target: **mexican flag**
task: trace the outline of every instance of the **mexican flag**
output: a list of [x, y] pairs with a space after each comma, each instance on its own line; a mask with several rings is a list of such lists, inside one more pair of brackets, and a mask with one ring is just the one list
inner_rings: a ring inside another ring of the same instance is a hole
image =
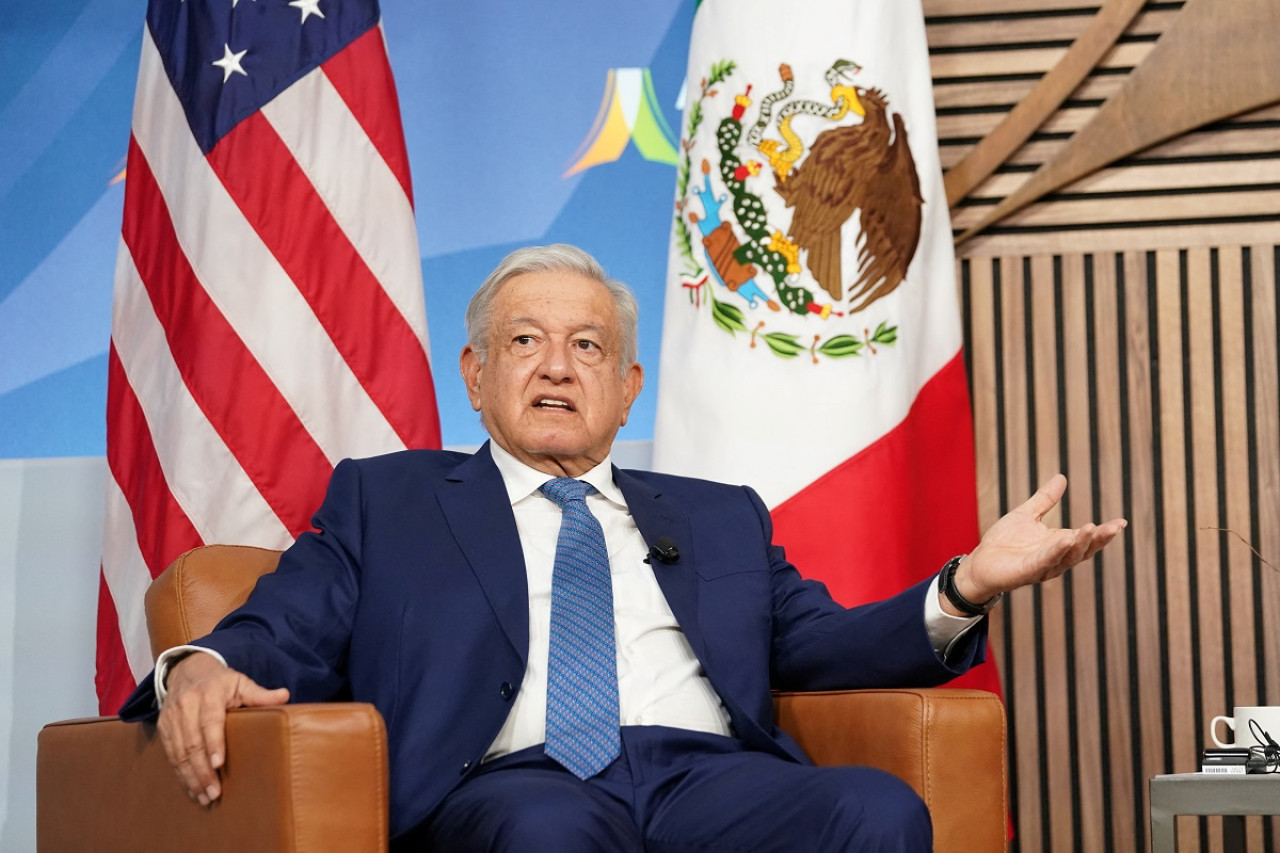
[[[949, 217], [942, 180], [923, 18], [919, 0], [830, 0], [786, 7], [754, 0], [704, 0], [696, 12], [690, 50], [668, 274], [654, 450], [655, 470], [752, 485], [772, 510], [776, 540], [805, 575], [825, 582], [838, 601], [851, 605], [888, 596], [936, 572], [951, 556], [971, 550], [978, 538], [973, 437]], [[987, 663], [966, 677], [965, 685], [999, 691], [995, 668]]]

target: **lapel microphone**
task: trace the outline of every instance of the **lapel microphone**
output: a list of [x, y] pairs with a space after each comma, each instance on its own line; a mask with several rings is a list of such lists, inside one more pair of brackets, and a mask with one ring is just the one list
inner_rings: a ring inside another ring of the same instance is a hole
[[651, 564], [654, 559], [665, 565], [673, 564], [679, 560], [679, 552], [675, 542], [670, 537], [662, 536], [651, 546], [644, 562]]

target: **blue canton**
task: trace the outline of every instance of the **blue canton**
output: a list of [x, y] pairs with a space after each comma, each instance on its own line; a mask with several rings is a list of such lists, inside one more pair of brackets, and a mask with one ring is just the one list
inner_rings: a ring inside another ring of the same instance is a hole
[[181, 101], [192, 133], [206, 155], [227, 132], [306, 74], [329, 59], [380, 21], [378, 0], [319, 0], [315, 2], [274, 0], [155, 0], [148, 5], [147, 23], [167, 73]]

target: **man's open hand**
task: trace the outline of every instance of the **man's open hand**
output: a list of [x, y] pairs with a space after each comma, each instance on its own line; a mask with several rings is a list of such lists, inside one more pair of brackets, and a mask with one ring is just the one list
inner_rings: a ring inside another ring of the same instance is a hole
[[158, 720], [158, 730], [169, 761], [191, 797], [205, 807], [211, 804], [222, 794], [218, 773], [225, 760], [225, 722], [227, 710], [235, 707], [280, 705], [288, 702], [289, 692], [286, 688], [267, 690], [236, 670], [231, 669], [209, 654], [195, 652], [183, 658], [170, 668], [167, 680], [168, 692]]
[[[1058, 473], [1044, 484], [1030, 499], [1001, 518], [986, 531], [979, 544], [961, 563], [956, 571], [955, 582], [960, 592], [970, 601], [977, 603], [1020, 587], [1058, 577], [1074, 565], [1091, 557], [1113, 540], [1128, 523], [1123, 519], [1114, 519], [1101, 524], [1088, 523], [1076, 529], [1050, 528], [1042, 520], [1060, 501], [1067, 485], [1066, 478]], [[943, 597], [943, 608], [959, 615]]]

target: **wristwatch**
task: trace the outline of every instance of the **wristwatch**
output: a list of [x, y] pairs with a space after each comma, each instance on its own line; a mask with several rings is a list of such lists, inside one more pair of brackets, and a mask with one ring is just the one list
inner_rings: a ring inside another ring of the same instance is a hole
[[940, 574], [939, 583], [941, 591], [952, 604], [965, 615], [971, 617], [983, 616], [992, 610], [1002, 599], [1003, 593], [997, 594], [983, 603], [974, 603], [967, 599], [958, 589], [955, 583], [955, 575], [959, 565], [966, 555], [962, 554], [954, 557], [945, 564]]

